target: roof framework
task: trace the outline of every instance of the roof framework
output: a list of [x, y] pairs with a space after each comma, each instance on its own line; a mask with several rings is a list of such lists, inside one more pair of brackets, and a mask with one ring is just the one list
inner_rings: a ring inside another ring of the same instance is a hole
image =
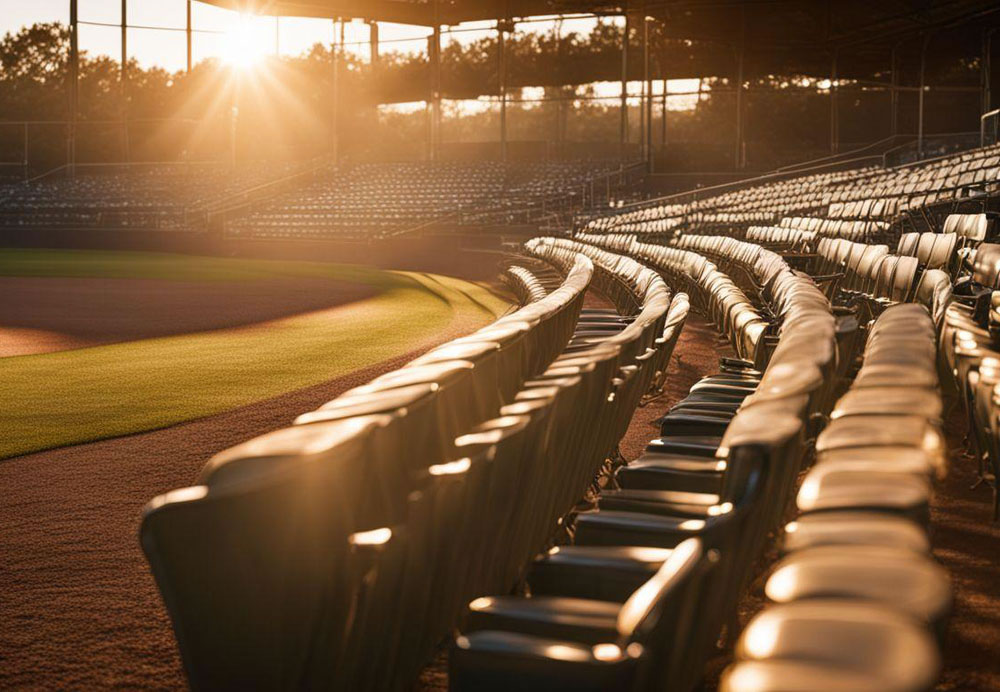
[[[427, 26], [455, 25], [464, 22], [578, 13], [601, 15], [643, 14], [657, 20], [661, 37], [734, 47], [745, 41], [748, 74], [784, 74], [829, 75], [832, 56], [837, 55], [838, 73], [844, 78], [867, 79], [886, 69], [890, 52], [908, 41], [944, 30], [964, 31], [977, 45], [982, 31], [1000, 27], [1000, 4], [994, 0], [776, 0], [502, 0], [204, 0], [229, 9], [262, 14], [330, 18], [351, 18]], [[704, 65], [703, 76], [718, 72], [711, 65]]]

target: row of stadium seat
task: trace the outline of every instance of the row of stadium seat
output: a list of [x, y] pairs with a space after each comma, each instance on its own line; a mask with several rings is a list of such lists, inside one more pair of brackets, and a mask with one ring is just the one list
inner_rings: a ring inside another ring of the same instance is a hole
[[[194, 688], [303, 685], [349, 689], [385, 689], [408, 685], [469, 597], [510, 588], [526, 562], [558, 531], [559, 521], [587, 491], [624, 432], [640, 398], [660, 376], [686, 316], [686, 301], [678, 295], [676, 312], [662, 279], [630, 260], [595, 250], [599, 265], [572, 248], [542, 239], [528, 244], [527, 252], [567, 271], [562, 286], [478, 332], [441, 346], [405, 367], [348, 392], [285, 428], [221, 453], [206, 465], [197, 486], [158, 497], [146, 508], [141, 531], [142, 543], [173, 622], [188, 675]], [[583, 293], [592, 281], [630, 289], [637, 312], [628, 318], [589, 309], [580, 320]]]
[[[824, 390], [823, 368], [832, 367], [834, 330], [828, 305], [817, 290], [818, 302], [801, 291], [787, 293], [787, 317], [769, 366], [762, 375], [747, 362], [728, 360], [723, 372], [696, 385], [685, 404], [689, 416], [664, 419], [668, 433], [653, 441], [642, 458], [618, 469], [615, 478], [621, 489], [603, 489], [596, 510], [578, 515], [572, 546], [558, 546], [537, 560], [527, 576], [531, 597], [490, 596], [473, 600], [464, 632], [452, 650], [450, 684], [457, 689], [691, 689], [701, 676], [701, 666], [749, 577], [751, 566], [790, 497], [802, 455], [803, 431]], [[699, 305], [722, 305], [733, 291], [732, 281], [699, 280], [700, 272], [687, 275], [688, 284], [699, 289]], [[691, 410], [717, 415], [717, 436], [705, 436], [703, 426], [688, 427]], [[712, 488], [691, 489], [690, 477], [700, 474], [715, 482]], [[608, 247], [620, 247], [622, 238], [605, 237]], [[633, 253], [652, 252], [631, 240]], [[700, 467], [684, 473], [673, 466]]]
[[835, 404], [829, 425], [816, 441], [816, 463], [804, 479], [796, 500], [800, 516], [785, 528], [784, 558], [772, 570], [764, 589], [771, 603], [746, 626], [736, 647], [737, 662], [724, 673], [720, 689], [730, 692], [754, 692], [779, 689], [872, 689], [925, 690], [933, 688], [941, 668], [939, 650], [951, 604], [951, 587], [946, 571], [931, 559], [927, 528], [932, 479], [943, 471], [946, 450], [939, 427], [943, 410], [936, 378], [936, 328], [925, 309], [916, 305], [900, 305], [886, 309], [874, 323], [865, 349], [863, 365], [851, 389]]
[[813, 250], [817, 237], [817, 232], [779, 226], [749, 226], [745, 236], [747, 241], [758, 244], [765, 248], [784, 253], [806, 253]]
[[[931, 480], [944, 471], [947, 450], [941, 430], [942, 407], [938, 385], [953, 382], [969, 421], [969, 441], [979, 461], [980, 479], [994, 487], [995, 511], [999, 507], [994, 463], [1000, 454], [1000, 351], [994, 345], [1000, 330], [1000, 303], [991, 292], [1000, 286], [1000, 247], [984, 241], [992, 238], [990, 219], [984, 214], [949, 215], [939, 233], [903, 234], [893, 256], [887, 247], [827, 238], [818, 240], [808, 266], [826, 286], [837, 313], [857, 320], [868, 337], [861, 368], [850, 391], [840, 399], [816, 445], [817, 461], [798, 494], [799, 518], [789, 526], [782, 545], [786, 557], [771, 573], [765, 592], [777, 605], [765, 609], [740, 636], [736, 662], [723, 677], [721, 690], [821, 689], [932, 689], [941, 670], [940, 648], [951, 599], [947, 573], [930, 558], [927, 534]], [[759, 274], [748, 269], [768, 251], [727, 237], [680, 236], [674, 246], [700, 252], [734, 277], [744, 270], [746, 281]], [[663, 431], [675, 435], [687, 425], [703, 432], [719, 431], [720, 423], [693, 408], [703, 404], [693, 394], [692, 402], [682, 402], [664, 418]], [[809, 259], [813, 248], [775, 228], [755, 230], [753, 239], [797, 259]], [[639, 245], [633, 236], [611, 234], [589, 240], [624, 247]], [[747, 295], [766, 300], [767, 291], [758, 292], [741, 280]], [[653, 477], [653, 469], [638, 473], [645, 461], [633, 475]], [[676, 481], [681, 475], [676, 467], [666, 476]]]
[[822, 235], [865, 241], [873, 239], [895, 240], [886, 233], [900, 223], [911, 222], [926, 227], [925, 209], [972, 201], [979, 204], [1000, 190], [1000, 144], [967, 151], [959, 155], [888, 169], [873, 167], [836, 172], [812, 174], [771, 182], [762, 182], [684, 203], [652, 200], [629, 208], [584, 219], [582, 228], [588, 232], [604, 233], [618, 232], [667, 237], [678, 231], [690, 233], [723, 233], [741, 237], [749, 226], [775, 224], [784, 219], [783, 226], [796, 219], [795, 227], [818, 232]]
[[192, 164], [146, 166], [125, 172], [80, 172], [75, 177], [0, 184], [0, 226], [19, 228], [131, 228], [179, 230], [192, 230], [200, 227], [200, 217], [192, 212], [230, 196], [303, 170], [307, 163], [271, 163], [246, 165], [234, 168], [222, 165]]
[[638, 242], [634, 236], [611, 234], [604, 236], [580, 234], [578, 238], [587, 242], [604, 244], [614, 250], [640, 258], [642, 262], [665, 275], [669, 283], [692, 297], [692, 306], [710, 317], [722, 333], [731, 339], [731, 344], [739, 357], [758, 363], [764, 355], [762, 346], [766, 323], [753, 304], [729, 276], [719, 271], [715, 265], [703, 256], [693, 252], [659, 245]]
[[547, 293], [543, 284], [529, 269], [515, 265], [509, 267], [502, 277], [504, 282], [517, 297], [520, 303], [524, 304], [541, 300]]
[[447, 217], [455, 223], [483, 224], [512, 222], [511, 214], [540, 205], [547, 200], [580, 197], [584, 185], [611, 172], [610, 163], [569, 161], [536, 163], [469, 162], [361, 164], [278, 197], [243, 217], [231, 222], [230, 232], [242, 236], [277, 238], [340, 236], [365, 237]]

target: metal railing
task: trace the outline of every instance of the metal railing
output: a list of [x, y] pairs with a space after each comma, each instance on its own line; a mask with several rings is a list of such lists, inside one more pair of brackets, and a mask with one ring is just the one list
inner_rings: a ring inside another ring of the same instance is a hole
[[993, 125], [993, 136], [991, 144], [997, 143], [998, 139], [998, 127], [1000, 127], [1000, 108], [983, 113], [980, 117], [980, 147], [984, 147], [987, 145], [986, 138], [986, 125], [988, 121], [992, 119]]

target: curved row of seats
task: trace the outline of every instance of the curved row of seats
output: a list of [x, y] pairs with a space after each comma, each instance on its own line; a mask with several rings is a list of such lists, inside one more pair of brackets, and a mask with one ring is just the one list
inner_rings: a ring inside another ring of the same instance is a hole
[[[661, 278], [625, 259], [601, 252], [599, 266], [572, 248], [542, 239], [528, 244], [527, 252], [561, 269], [567, 277], [559, 287], [474, 334], [457, 339], [302, 416], [293, 425], [222, 452], [205, 465], [197, 485], [153, 499], [144, 513], [140, 539], [170, 614], [189, 679], [193, 688], [306, 686], [356, 690], [399, 688], [408, 686], [470, 597], [510, 589], [531, 557], [546, 546], [612, 455], [639, 401], [661, 374], [664, 350], [672, 349], [686, 314], [685, 299], [673, 304]], [[631, 288], [635, 313], [626, 316], [589, 310], [580, 319], [584, 293], [593, 280]]]
[[529, 269], [517, 265], [509, 266], [502, 276], [502, 280], [508, 286], [518, 299], [521, 305], [540, 300], [548, 293], [542, 283]]
[[879, 221], [856, 221], [833, 218], [803, 217], [785, 217], [779, 222], [779, 226], [798, 230], [814, 232], [819, 238], [839, 238], [858, 242], [869, 243], [882, 238], [886, 235], [889, 229], [889, 224]]
[[[943, 472], [947, 451], [941, 430], [942, 405], [938, 387], [936, 338], [943, 315], [934, 320], [925, 305], [886, 302], [870, 329], [861, 369], [851, 389], [837, 403], [830, 415], [831, 422], [816, 441], [817, 459], [798, 494], [799, 519], [788, 526], [783, 548], [785, 555], [767, 580], [766, 593], [776, 605], [766, 609], [744, 631], [737, 646], [737, 661], [723, 677], [722, 690], [827, 689], [932, 689], [941, 669], [940, 648], [952, 597], [947, 573], [930, 557], [927, 535], [931, 480]], [[695, 247], [728, 269], [727, 258], [740, 266], [750, 266], [761, 253], [732, 238], [695, 236], [685, 239], [684, 247]], [[986, 358], [982, 376], [969, 378], [981, 411], [987, 411], [984, 401], [1000, 400], [1000, 352], [993, 361]], [[703, 404], [696, 399], [683, 403], [664, 418], [663, 431], [675, 440], [686, 424], [707, 433], [705, 411], [691, 417], [692, 408]], [[957, 335], [957, 362], [962, 362], [963, 348], [983, 365], [982, 342], [974, 346]], [[944, 271], [920, 266], [924, 273], [943, 276], [945, 293], [937, 305], [949, 306], [952, 285]], [[631, 478], [655, 477], [644, 460]], [[984, 445], [994, 440], [987, 421]], [[677, 483], [678, 469], [670, 469], [670, 475]]]
[[688, 233], [721, 233], [741, 237], [750, 225], [793, 224], [805, 230], [821, 231], [820, 235], [860, 241], [895, 241], [891, 235], [900, 224], [935, 225], [927, 211], [946, 208], [950, 214], [960, 205], [974, 204], [980, 206], [1000, 189], [1000, 145], [991, 145], [952, 156], [892, 168], [872, 167], [791, 177], [776, 181], [764, 179], [747, 181], [743, 187], [708, 196], [702, 191], [691, 191], [692, 201], [652, 200], [584, 219], [578, 230], [595, 233], [618, 232], [669, 238], [676, 230]]
[[764, 356], [763, 345], [766, 322], [751, 301], [729, 276], [720, 271], [710, 260], [696, 253], [676, 248], [640, 242], [633, 235], [617, 234], [600, 235], [580, 234], [576, 237], [632, 256], [665, 275], [671, 284], [683, 290], [692, 298], [693, 306], [711, 319], [722, 333], [730, 337], [732, 345], [738, 356], [756, 363]]
[[809, 252], [813, 250], [817, 237], [817, 232], [779, 226], [752, 226], [747, 229], [745, 237], [747, 241], [758, 244], [765, 248], [784, 253], [803, 252]]
[[816, 441], [816, 461], [797, 494], [798, 518], [786, 527], [782, 559], [773, 567], [764, 589], [770, 603], [745, 628], [736, 647], [737, 662], [724, 673], [720, 689], [735, 692], [790, 689], [932, 690], [941, 669], [940, 649], [951, 604], [951, 587], [946, 571], [931, 558], [927, 529], [932, 480], [944, 471], [946, 447], [940, 428], [943, 407], [936, 383], [936, 328], [925, 307], [911, 304], [890, 307], [881, 314], [872, 327], [855, 383], [833, 408], [830, 423]]
[[[619, 315], [630, 315], [627, 320], [604, 313], [593, 314], [582, 320], [576, 333], [565, 349], [567, 355], [610, 344], [621, 348], [625, 357], [649, 358], [647, 371], [651, 379], [640, 387], [639, 395], [658, 391], [664, 384], [668, 362], [678, 339], [689, 309], [688, 295], [680, 291], [671, 298], [664, 280], [653, 271], [627, 256], [613, 253], [583, 242], [552, 238], [536, 238], [524, 244], [527, 252], [564, 269], [570, 258], [579, 253], [591, 259], [595, 268], [594, 287], [613, 302]], [[649, 331], [650, 325], [662, 319], [664, 323], [661, 329]]]
[[[450, 656], [450, 686], [454, 689], [638, 689], [693, 689], [702, 675], [702, 666], [723, 626], [733, 617], [737, 600], [747, 584], [754, 563], [791, 498], [804, 450], [805, 431], [813, 413], [822, 409], [837, 361], [833, 318], [821, 294], [818, 302], [802, 291], [776, 292], [787, 301], [785, 322], [765, 372], [759, 373], [746, 361], [726, 360], [723, 372], [698, 383], [685, 403], [686, 417], [667, 415], [664, 432], [640, 459], [617, 469], [613, 484], [602, 490], [595, 509], [577, 516], [571, 545], [559, 545], [537, 559], [526, 577], [528, 596], [485, 595], [470, 603], [468, 618]], [[729, 292], [735, 286], [710, 280], [700, 284], [689, 277], [689, 282], [703, 291]], [[637, 257], [654, 251], [630, 237], [628, 246]], [[606, 247], [624, 248], [625, 237], [603, 236]]]
[[[928, 308], [936, 323], [940, 321], [951, 298], [952, 280], [948, 272], [938, 267], [948, 267], [952, 261], [951, 256], [939, 257], [937, 252], [925, 255], [922, 248], [914, 247], [910, 238], [905, 235], [900, 244], [901, 252], [915, 254], [891, 254], [887, 245], [870, 245], [839, 239], [824, 239], [819, 242], [812, 270], [816, 281], [827, 284], [828, 295], [838, 304], [862, 308], [861, 320], [866, 321], [876, 316], [886, 307], [895, 303], [916, 301]], [[932, 242], [923, 247], [932, 250], [941, 249]]]
[[312, 163], [271, 163], [267, 165], [249, 164], [234, 168], [219, 164], [169, 164], [136, 167], [125, 172], [78, 173], [74, 178], [51, 178], [37, 181], [0, 184], [0, 225], [19, 228], [56, 227], [96, 227], [192, 230], [200, 226], [201, 216], [190, 213], [227, 197], [294, 173]]
[[365, 163], [345, 169], [269, 201], [250, 213], [230, 223], [230, 232], [239, 236], [278, 238], [315, 238], [332, 237], [369, 238], [447, 217], [454, 223], [473, 225], [514, 223], [527, 210], [538, 210], [549, 200], [582, 199], [584, 186], [610, 173], [617, 164], [597, 161], [536, 162], [504, 163], [494, 161]]
[[[594, 268], [586, 257], [576, 257], [562, 287], [472, 335], [437, 348], [407, 366], [350, 391], [282, 429], [220, 453], [207, 463], [196, 486], [169, 493], [151, 501], [143, 517], [141, 541], [173, 622], [189, 681], [196, 688], [255, 686], [287, 687], [308, 679], [317, 686], [335, 686], [354, 678], [372, 676], [371, 661], [387, 665], [387, 658], [359, 656], [375, 625], [381, 627], [395, 608], [430, 608], [433, 598], [445, 598], [437, 586], [463, 578], [471, 585], [499, 578], [502, 557], [496, 537], [484, 544], [496, 551], [489, 570], [461, 575], [446, 568], [453, 561], [440, 553], [442, 536], [463, 526], [487, 529], [466, 517], [468, 513], [506, 531], [513, 519], [506, 512], [515, 467], [505, 464], [487, 472], [494, 445], [484, 444], [475, 471], [455, 439], [473, 432], [488, 439], [490, 432], [475, 427], [495, 418], [526, 380], [547, 367], [572, 336]], [[425, 618], [386, 639], [383, 656], [400, 657], [398, 671], [411, 670], [419, 664], [419, 656], [447, 628], [447, 609], [438, 601]], [[404, 589], [393, 587], [391, 601], [370, 602], [372, 588], [381, 596], [407, 560], [414, 575]], [[534, 420], [515, 416], [506, 428], [535, 430]], [[469, 508], [453, 504], [476, 500]]]

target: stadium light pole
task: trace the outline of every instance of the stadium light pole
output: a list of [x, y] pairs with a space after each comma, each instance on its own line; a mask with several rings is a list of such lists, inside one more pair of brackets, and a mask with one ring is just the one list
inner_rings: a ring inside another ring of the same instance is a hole
[[76, 160], [76, 133], [78, 116], [79, 76], [78, 21], [78, 0], [70, 0], [70, 40], [69, 73], [69, 96], [70, 116], [69, 129], [67, 141], [67, 159], [70, 177], [75, 176]]
[[193, 30], [192, 7], [192, 0], [187, 0], [186, 5], [186, 27], [185, 31], [186, 35], [186, 72], [190, 74], [192, 67], [192, 40]]

